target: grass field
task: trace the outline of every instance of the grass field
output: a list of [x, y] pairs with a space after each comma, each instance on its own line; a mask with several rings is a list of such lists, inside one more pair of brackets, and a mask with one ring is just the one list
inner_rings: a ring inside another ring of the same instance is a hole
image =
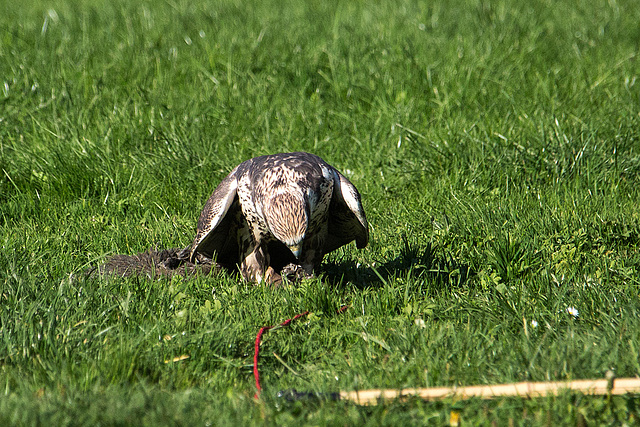
[[[547, 398], [426, 402], [411, 400], [364, 408], [347, 402], [283, 402], [275, 394], [289, 387], [312, 392], [598, 378], [611, 368], [619, 376], [639, 376], [640, 326], [640, 9], [634, 0], [360, 1], [219, 1], [26, 1], [0, 5], [0, 425], [364, 425], [448, 424], [453, 409], [467, 425], [637, 424], [640, 416], [639, 397], [600, 398], [567, 393]], [[191, 243], [200, 209], [219, 181], [238, 163], [256, 155], [298, 150], [316, 153], [345, 173], [360, 190], [371, 226], [371, 244], [361, 252], [352, 245], [326, 256], [321, 278], [281, 289], [247, 285], [224, 273], [192, 280], [101, 279], [83, 277], [83, 270], [116, 254], [133, 254], [151, 248], [183, 247]], [[274, 324], [305, 310], [312, 314], [287, 328], [265, 334], [261, 351], [262, 403], [253, 401], [253, 343], [259, 327]], [[351, 307], [343, 314], [334, 314], [343, 303]]]

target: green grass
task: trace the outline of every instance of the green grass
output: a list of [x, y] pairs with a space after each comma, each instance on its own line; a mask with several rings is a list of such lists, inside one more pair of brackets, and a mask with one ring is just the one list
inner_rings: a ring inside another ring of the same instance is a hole
[[[640, 416], [637, 397], [603, 398], [571, 394], [531, 400], [512, 398], [490, 401], [396, 402], [365, 408], [346, 402], [281, 402], [275, 393], [288, 388], [317, 392], [592, 378], [600, 378], [611, 368], [619, 376], [639, 376], [640, 326], [640, 137], [640, 9], [634, 1], [428, 1], [216, 2], [99, 0], [46, 2], [31, 0], [19, 7], [4, 1], [0, 10], [0, 425], [208, 425], [267, 424], [278, 425], [447, 424], [452, 409], [468, 424], [633, 424]], [[284, 289], [249, 286], [225, 274], [192, 280], [96, 279], [81, 275], [87, 267], [117, 253], [132, 254], [154, 247], [184, 247], [192, 241], [200, 209], [219, 181], [239, 162], [258, 155], [297, 149], [316, 153], [347, 174], [359, 189], [371, 224], [372, 243], [364, 252], [349, 246], [326, 257], [323, 277]], [[263, 403], [253, 402], [253, 345], [257, 330], [306, 310], [313, 314], [288, 328], [265, 334], [261, 352]], [[334, 314], [343, 303], [351, 306], [343, 315]], [[184, 354], [188, 360], [165, 363]]]

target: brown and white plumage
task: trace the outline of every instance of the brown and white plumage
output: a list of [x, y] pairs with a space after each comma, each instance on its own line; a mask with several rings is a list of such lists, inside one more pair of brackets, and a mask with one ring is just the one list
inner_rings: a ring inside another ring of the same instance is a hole
[[231, 268], [239, 264], [241, 274], [246, 280], [254, 282], [266, 281], [271, 282], [279, 281], [282, 268], [291, 264], [300, 267], [305, 275], [310, 275], [318, 269], [324, 255], [355, 240], [358, 248], [363, 248], [367, 245], [369, 236], [367, 222], [358, 191], [352, 183], [335, 169], [317, 156], [308, 153], [298, 152], [277, 154], [253, 158], [240, 164], [220, 183], [206, 203], [198, 222], [198, 231], [191, 247], [190, 260], [194, 261], [198, 254], [215, 259], [217, 263]]

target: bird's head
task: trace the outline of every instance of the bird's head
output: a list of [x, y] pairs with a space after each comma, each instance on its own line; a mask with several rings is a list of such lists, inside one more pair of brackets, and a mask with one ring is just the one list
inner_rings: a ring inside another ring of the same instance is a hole
[[304, 196], [296, 192], [282, 192], [270, 198], [268, 202], [263, 208], [264, 215], [268, 225], [274, 237], [283, 243], [289, 248], [296, 258], [300, 257], [302, 248], [302, 244], [307, 233], [309, 217], [309, 208]]

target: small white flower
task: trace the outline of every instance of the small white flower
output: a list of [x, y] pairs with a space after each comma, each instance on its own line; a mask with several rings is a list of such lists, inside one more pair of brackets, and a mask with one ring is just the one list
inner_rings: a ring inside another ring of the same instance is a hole
[[531, 325], [533, 328], [537, 328], [539, 324], [538, 323], [536, 320], [531, 320]]
[[579, 314], [578, 310], [575, 307], [571, 306], [566, 309], [567, 313], [568, 313], [574, 317], [576, 317], [577, 318]]

